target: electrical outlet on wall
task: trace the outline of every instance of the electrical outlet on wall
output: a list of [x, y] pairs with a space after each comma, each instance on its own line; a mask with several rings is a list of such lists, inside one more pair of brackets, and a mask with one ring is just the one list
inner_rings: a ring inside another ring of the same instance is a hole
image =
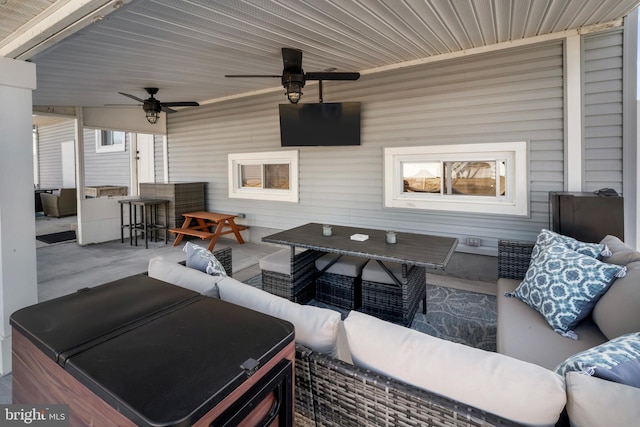
[[467, 244], [465, 245], [477, 247], [481, 245], [481, 239], [479, 238], [471, 237], [467, 237], [465, 243]]

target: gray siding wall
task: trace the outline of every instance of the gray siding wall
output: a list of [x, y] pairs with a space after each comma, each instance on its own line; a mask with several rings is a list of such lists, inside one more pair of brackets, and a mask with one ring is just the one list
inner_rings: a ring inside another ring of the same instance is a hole
[[154, 169], [155, 181], [153, 182], [160, 183], [164, 183], [164, 164], [163, 141], [163, 135], [154, 135]]
[[122, 152], [118, 152], [96, 153], [96, 144], [95, 130], [91, 129], [84, 129], [85, 180], [85, 186], [113, 185], [130, 187], [130, 140], [128, 132], [125, 143], [126, 149]]
[[[270, 151], [280, 150], [278, 104], [287, 101], [281, 92], [204, 106], [168, 116], [169, 172], [171, 182], [190, 181], [207, 181], [207, 209], [216, 211], [247, 214], [247, 225], [281, 229], [312, 221], [439, 234], [459, 237], [462, 243], [467, 236], [480, 237], [485, 246], [496, 247], [498, 238], [533, 239], [542, 227], [548, 227], [548, 191], [558, 191], [564, 188], [563, 149], [564, 122], [563, 107], [563, 45], [560, 41], [491, 53], [361, 77], [357, 82], [329, 82], [324, 85], [325, 102], [362, 101], [362, 145], [357, 147], [300, 147], [300, 200], [299, 204], [228, 199], [227, 153]], [[383, 147], [412, 146], [509, 141], [526, 140], [530, 142], [530, 218], [383, 208]], [[317, 102], [317, 86], [307, 85], [302, 102]]]
[[623, 193], [622, 159], [623, 148], [623, 32], [619, 30], [585, 36], [583, 41], [584, 73], [584, 160], [583, 191], [592, 191], [605, 187], [613, 188]]
[[59, 188], [62, 186], [62, 156], [61, 145], [63, 142], [75, 140], [75, 122], [72, 120], [62, 120], [48, 124], [37, 127], [38, 137], [38, 148], [39, 183], [42, 188], [48, 187]]

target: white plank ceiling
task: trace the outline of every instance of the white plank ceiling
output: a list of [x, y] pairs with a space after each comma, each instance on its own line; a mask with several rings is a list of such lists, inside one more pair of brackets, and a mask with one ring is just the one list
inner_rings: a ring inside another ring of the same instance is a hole
[[[143, 87], [160, 87], [158, 98], [164, 101], [207, 101], [254, 91], [281, 88], [278, 79], [227, 79], [224, 74], [280, 74], [282, 70], [281, 46], [299, 48], [304, 52], [303, 65], [305, 71], [321, 71], [332, 67], [340, 71], [365, 71], [449, 53], [618, 21], [639, 6], [639, 0], [231, 0], [133, 0], [116, 3], [119, 8], [92, 23], [28, 59], [37, 64], [38, 87], [34, 94], [34, 105], [67, 106], [99, 106], [111, 104], [136, 104], [117, 92], [127, 92], [146, 99]], [[74, 0], [0, 0], [0, 45], [25, 29], [20, 26], [47, 10]]]

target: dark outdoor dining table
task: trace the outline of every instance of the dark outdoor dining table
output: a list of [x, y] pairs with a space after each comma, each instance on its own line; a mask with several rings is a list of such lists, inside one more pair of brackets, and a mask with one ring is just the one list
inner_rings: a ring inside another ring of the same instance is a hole
[[[354, 305], [365, 313], [406, 325], [410, 324], [421, 300], [424, 314], [426, 314], [426, 268], [435, 269], [444, 269], [449, 261], [456, 247], [458, 240], [454, 238], [413, 233], [396, 232], [396, 243], [387, 243], [387, 232], [383, 230], [368, 229], [360, 227], [332, 226], [332, 232], [330, 236], [323, 235], [323, 224], [311, 223], [261, 238], [265, 242], [291, 246], [291, 262], [296, 262], [296, 248], [360, 257], [376, 261], [391, 279], [395, 286], [361, 279], [361, 293], [354, 289]], [[397, 276], [385, 262], [401, 264], [401, 277]], [[316, 277], [325, 273], [340, 257], [338, 257], [316, 273]], [[360, 234], [369, 236], [365, 241], [354, 240], [350, 237]], [[297, 271], [303, 266], [291, 265], [292, 271]]]
[[[399, 263], [405, 265], [414, 265], [434, 269], [444, 269], [449, 261], [459, 240], [455, 238], [413, 233], [396, 232], [396, 244], [386, 243], [386, 231], [359, 227], [332, 226], [332, 236], [323, 236], [323, 224], [315, 223], [309, 223], [304, 225], [263, 237], [264, 242], [291, 246], [293, 250], [297, 247], [333, 253], [363, 257], [369, 259]], [[350, 240], [353, 234], [362, 234], [370, 236], [367, 240], [363, 241]]]

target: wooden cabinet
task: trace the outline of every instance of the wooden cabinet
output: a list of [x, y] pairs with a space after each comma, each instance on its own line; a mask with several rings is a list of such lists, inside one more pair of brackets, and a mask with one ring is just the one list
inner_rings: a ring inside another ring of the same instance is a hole
[[140, 197], [146, 197], [154, 199], [164, 199], [169, 200], [169, 216], [167, 222], [162, 215], [159, 219], [160, 223], [165, 224], [170, 228], [174, 228], [181, 227], [184, 221], [183, 213], [199, 211], [205, 211], [205, 182], [186, 182], [184, 183], [141, 183], [139, 186]]
[[593, 193], [583, 192], [576, 193], [566, 192], [549, 192], [550, 216], [550, 227], [552, 231], [586, 242], [598, 243], [607, 235], [612, 235], [624, 240], [624, 200], [622, 196], [600, 196]]

